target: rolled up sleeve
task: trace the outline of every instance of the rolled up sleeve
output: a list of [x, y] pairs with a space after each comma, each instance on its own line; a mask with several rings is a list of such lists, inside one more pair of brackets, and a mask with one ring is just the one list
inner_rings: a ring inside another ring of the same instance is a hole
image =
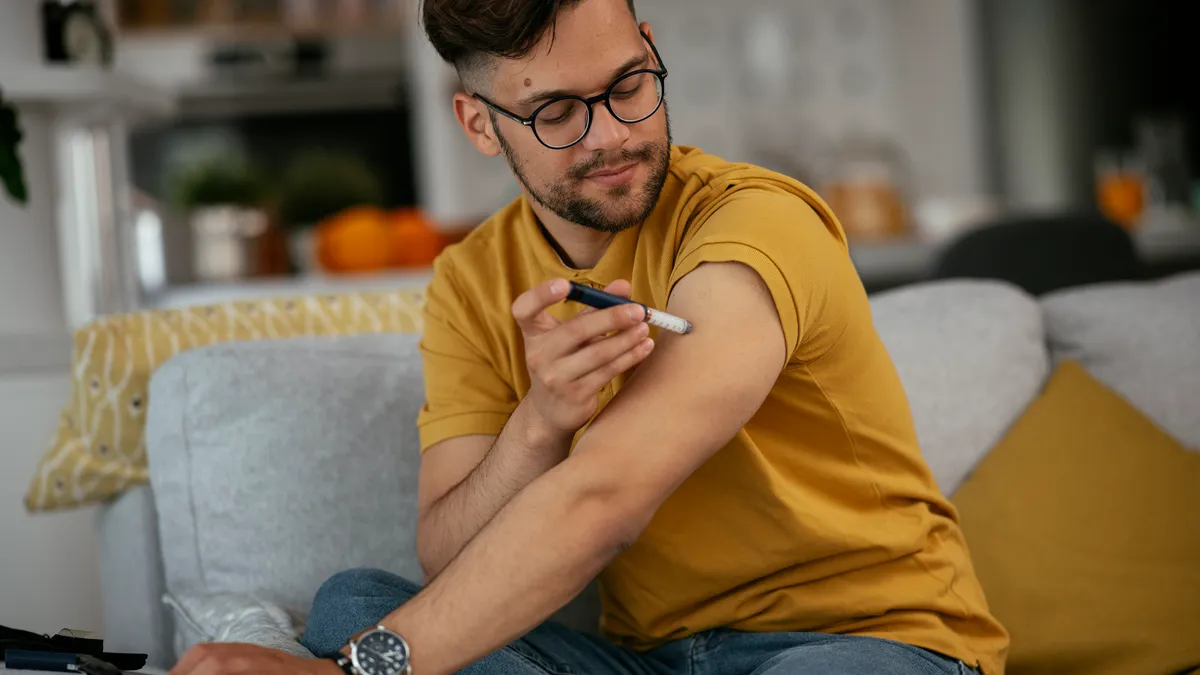
[[516, 391], [501, 375], [484, 347], [483, 327], [456, 286], [451, 265], [440, 261], [428, 289], [424, 317], [424, 329], [420, 344], [423, 362], [426, 399], [417, 419], [422, 453], [439, 442], [455, 437], [478, 434], [499, 435], [519, 402]]
[[669, 291], [686, 275], [704, 263], [735, 262], [745, 264], [758, 273], [771, 293], [785, 338], [789, 356], [797, 355], [807, 335], [826, 313], [831, 287], [849, 275], [857, 280], [840, 227], [831, 215], [823, 216], [805, 200], [793, 194], [765, 189], [745, 189], [727, 196], [717, 209], [687, 237], [676, 259], [669, 281]]

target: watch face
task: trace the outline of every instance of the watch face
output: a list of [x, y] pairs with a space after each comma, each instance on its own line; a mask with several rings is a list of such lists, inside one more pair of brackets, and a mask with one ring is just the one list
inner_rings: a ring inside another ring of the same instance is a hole
[[398, 636], [386, 631], [374, 630], [362, 636], [354, 649], [355, 657], [355, 665], [367, 675], [395, 675], [404, 671], [408, 667], [409, 657], [407, 645]]

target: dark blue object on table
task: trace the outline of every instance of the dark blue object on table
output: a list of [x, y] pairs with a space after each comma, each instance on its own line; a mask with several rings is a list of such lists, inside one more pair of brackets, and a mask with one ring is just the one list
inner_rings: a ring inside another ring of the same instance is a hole
[[59, 672], [77, 672], [78, 658], [75, 654], [58, 652], [10, 649], [4, 652], [5, 667], [10, 670], [33, 670]]

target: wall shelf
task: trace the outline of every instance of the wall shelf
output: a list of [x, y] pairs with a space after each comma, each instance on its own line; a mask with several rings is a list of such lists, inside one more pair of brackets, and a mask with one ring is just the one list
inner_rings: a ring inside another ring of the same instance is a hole
[[44, 66], [25, 67], [0, 64], [0, 92], [5, 100], [24, 106], [48, 106], [73, 115], [103, 112], [125, 116], [166, 115], [174, 112], [174, 100], [168, 92], [121, 73], [105, 69], [71, 66], [56, 67]]

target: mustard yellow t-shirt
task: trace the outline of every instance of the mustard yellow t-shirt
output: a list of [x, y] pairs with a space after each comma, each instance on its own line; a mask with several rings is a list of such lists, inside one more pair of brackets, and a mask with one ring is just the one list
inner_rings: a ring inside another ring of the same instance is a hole
[[[867, 296], [852, 264], [841, 226], [813, 191], [785, 176], [680, 146], [672, 149], [669, 174], [657, 207], [643, 225], [618, 233], [596, 268], [578, 271], [565, 266], [545, 239], [526, 200], [518, 198], [441, 256], [428, 291], [424, 351], [427, 401], [419, 420], [423, 449], [460, 434], [498, 434], [530, 385], [519, 331], [509, 311], [517, 295], [549, 278], [564, 277], [601, 287], [620, 277], [632, 281], [634, 299], [664, 309], [674, 283], [703, 262], [737, 261], [752, 267], [765, 281], [775, 301], [790, 357], [770, 394], [746, 427], [667, 499], [640, 538], [602, 573], [603, 630], [615, 642], [640, 650], [719, 626], [746, 631], [812, 631], [877, 636], [925, 647], [982, 667], [988, 675], [1003, 673], [1008, 634], [989, 613], [952, 506], [939, 491], [921, 455], [905, 391], [873, 324]], [[599, 393], [601, 408], [621, 389], [621, 376]], [[565, 320], [582, 308], [565, 302], [550, 312]]]

